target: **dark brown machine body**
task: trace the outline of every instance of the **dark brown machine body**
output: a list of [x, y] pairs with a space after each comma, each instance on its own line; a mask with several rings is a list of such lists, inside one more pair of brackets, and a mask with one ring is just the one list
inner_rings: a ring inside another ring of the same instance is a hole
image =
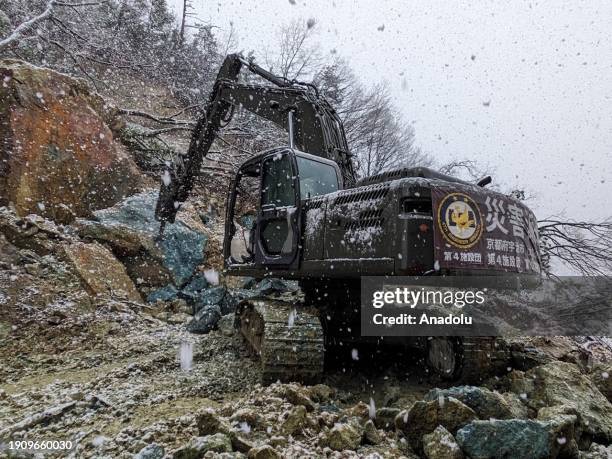
[[[274, 277], [299, 280], [305, 300], [295, 304], [264, 298], [251, 298], [240, 303], [236, 312], [237, 326], [261, 358], [264, 382], [280, 379], [315, 379], [323, 370], [324, 343], [360, 339], [358, 328], [360, 280], [361, 276], [387, 276], [494, 275], [537, 278], [540, 272], [538, 240], [533, 213], [519, 201], [486, 188], [490, 177], [473, 184], [422, 167], [390, 171], [358, 181], [342, 123], [337, 113], [313, 85], [278, 77], [237, 55], [229, 55], [223, 63], [208, 102], [194, 130], [188, 151], [174, 160], [165, 173], [156, 210], [161, 235], [165, 224], [171, 224], [186, 198], [217, 133], [239, 107], [267, 119], [288, 132], [288, 146], [262, 153], [243, 163], [230, 186], [225, 226], [224, 253], [226, 274], [259, 278]], [[428, 365], [445, 378], [483, 379], [507, 355], [494, 338], [439, 338], [417, 342], [426, 350]], [[244, 67], [274, 86], [239, 83], [239, 72]]]
[[[258, 277], [272, 276], [294, 279], [326, 278], [357, 279], [363, 276], [456, 275], [538, 275], [537, 240], [529, 225], [534, 216], [524, 205], [503, 195], [424, 168], [405, 169], [365, 180], [352, 188], [342, 189], [341, 173], [333, 162], [289, 149], [277, 149], [254, 158], [243, 165], [231, 186], [228, 202], [224, 248], [225, 266], [229, 274]], [[451, 246], [441, 235], [441, 217], [431, 190], [437, 190], [438, 194], [468, 196], [474, 211], [479, 214], [472, 224], [481, 226], [479, 239], [486, 242], [476, 247], [454, 250], [472, 253], [480, 249], [480, 259], [464, 263], [444, 263], [445, 245]], [[487, 256], [493, 249], [486, 250], [487, 220], [492, 220], [487, 210], [487, 197], [489, 202], [509, 202], [520, 210], [523, 217], [519, 224], [523, 237], [501, 233], [503, 237], [514, 245], [513, 256], [520, 252], [530, 262], [517, 265], [490, 263]], [[313, 189], [301, 169], [314, 162], [321, 170], [320, 174], [337, 180], [333, 186], [327, 183], [313, 190], [322, 194], [305, 193], [303, 188]], [[246, 210], [241, 205], [240, 184], [250, 174], [252, 184], [246, 193], [250, 203]], [[283, 191], [273, 196], [266, 189], [269, 183]], [[274, 173], [272, 166], [283, 171], [279, 174]], [[240, 252], [236, 247], [246, 247], [246, 252]]]

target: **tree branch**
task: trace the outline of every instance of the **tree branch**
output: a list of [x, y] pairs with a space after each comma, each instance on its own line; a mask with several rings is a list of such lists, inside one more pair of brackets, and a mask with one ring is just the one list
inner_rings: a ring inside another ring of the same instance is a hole
[[24, 22], [17, 26], [9, 36], [2, 40], [0, 40], [0, 50], [4, 49], [10, 45], [15, 42], [26, 32], [38, 23], [48, 19], [51, 15], [56, 4], [56, 0], [49, 0], [44, 11], [40, 14]]
[[121, 114], [129, 116], [136, 116], [145, 118], [156, 122], [160, 124], [173, 125], [179, 125], [193, 127], [195, 126], [195, 122], [186, 120], [176, 120], [172, 118], [187, 109], [180, 111], [176, 114], [168, 117], [159, 117], [143, 111], [132, 109], [119, 108], [118, 111]]
[[583, 275], [600, 275], [609, 276], [612, 272], [612, 222], [606, 221], [599, 223], [593, 223], [581, 221], [564, 221], [556, 219], [546, 219], [538, 221], [542, 254], [548, 258], [556, 258]]

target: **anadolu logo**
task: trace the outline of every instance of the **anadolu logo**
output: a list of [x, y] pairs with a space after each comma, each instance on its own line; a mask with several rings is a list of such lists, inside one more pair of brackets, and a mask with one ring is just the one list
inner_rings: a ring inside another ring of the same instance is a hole
[[479, 207], [471, 197], [462, 193], [451, 193], [444, 197], [440, 203], [438, 209], [438, 220], [441, 231], [445, 239], [453, 245], [459, 248], [469, 248], [476, 244], [482, 235], [483, 229], [482, 218]]

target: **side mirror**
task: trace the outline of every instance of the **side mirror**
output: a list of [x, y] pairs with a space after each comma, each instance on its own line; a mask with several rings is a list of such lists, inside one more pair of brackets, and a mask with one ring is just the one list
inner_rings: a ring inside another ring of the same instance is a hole
[[492, 182], [492, 177], [490, 176], [485, 176], [477, 182], [477, 185], [480, 187], [484, 187], [488, 185]]

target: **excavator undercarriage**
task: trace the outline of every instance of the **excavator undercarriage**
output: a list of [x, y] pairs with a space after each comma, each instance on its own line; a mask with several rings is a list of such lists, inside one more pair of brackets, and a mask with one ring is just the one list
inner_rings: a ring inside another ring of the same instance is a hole
[[[268, 384], [278, 381], [299, 381], [307, 383], [315, 383], [321, 380], [325, 366], [325, 353], [337, 349], [343, 349], [346, 358], [352, 346], [365, 343], [358, 333], [359, 328], [358, 305], [347, 296], [346, 284], [332, 292], [328, 290], [317, 299], [309, 288], [313, 282], [303, 284], [304, 300], [275, 299], [263, 297], [244, 300], [237, 306], [235, 327], [239, 329], [249, 347], [261, 363], [262, 383]], [[425, 366], [434, 376], [444, 380], [459, 381], [468, 384], [477, 384], [492, 376], [502, 373], [510, 364], [510, 351], [504, 340], [493, 337], [430, 337], [390, 342], [378, 339], [369, 339], [366, 344], [376, 347], [384, 345], [391, 349], [401, 344], [423, 353]], [[343, 307], [336, 307], [341, 300]]]
[[268, 384], [279, 380], [283, 381], [294, 380], [310, 383], [319, 381], [324, 369], [324, 336], [317, 308], [301, 306], [285, 301], [263, 298], [244, 300], [238, 306], [236, 312], [237, 326], [251, 348], [261, 360], [262, 370], [262, 383]]

